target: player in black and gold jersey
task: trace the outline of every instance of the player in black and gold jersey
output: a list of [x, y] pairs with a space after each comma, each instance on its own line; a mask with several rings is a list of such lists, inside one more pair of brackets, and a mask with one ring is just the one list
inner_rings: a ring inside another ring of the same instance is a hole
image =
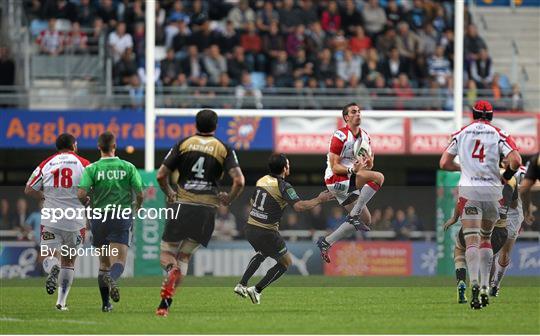
[[523, 204], [523, 209], [525, 221], [526, 225], [532, 225], [535, 219], [532, 213], [531, 208], [531, 190], [536, 181], [540, 179], [540, 151], [530, 159], [526, 173], [520, 187], [520, 191]]
[[[285, 207], [290, 204], [296, 211], [304, 211], [313, 208], [319, 204], [335, 198], [329, 191], [322, 191], [316, 198], [309, 200], [300, 200], [294, 188], [283, 179], [290, 174], [289, 162], [284, 154], [272, 154], [268, 163], [270, 174], [264, 176], [257, 181], [255, 190], [251, 198], [251, 208], [245, 231], [247, 239], [257, 253], [251, 259], [239, 284], [235, 287], [234, 292], [243, 297], [249, 296], [254, 304], [259, 304], [262, 290], [280, 277], [292, 263], [291, 258], [284, 241], [278, 231], [280, 221]], [[248, 281], [267, 257], [274, 258], [277, 262], [255, 286], [247, 288]]]
[[[218, 116], [213, 110], [202, 110], [196, 114], [196, 126], [198, 133], [180, 141], [171, 149], [165, 158], [157, 174], [157, 179], [161, 188], [167, 196], [167, 200], [177, 209], [178, 218], [168, 219], [162, 238], [160, 260], [162, 266], [168, 273], [161, 289], [161, 302], [156, 314], [162, 316], [166, 316], [177, 286], [180, 282], [182, 277], [186, 275], [189, 261], [194, 252], [202, 245], [206, 247], [214, 230], [216, 208], [220, 203], [227, 206], [241, 193], [245, 182], [234, 151], [214, 136], [217, 126]], [[233, 182], [232, 187], [229, 193], [218, 191], [218, 182], [223, 176], [225, 171], [229, 174]], [[176, 170], [179, 174], [177, 181], [177, 191], [173, 190], [169, 179]]]

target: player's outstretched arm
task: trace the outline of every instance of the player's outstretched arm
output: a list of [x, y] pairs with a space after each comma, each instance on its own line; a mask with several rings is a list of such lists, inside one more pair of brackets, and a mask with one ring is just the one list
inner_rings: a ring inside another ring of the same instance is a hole
[[36, 190], [30, 186], [28, 185], [26, 185], [24, 192], [27, 195], [33, 198], [38, 200], [42, 200], [44, 197], [44, 195], [42, 191], [40, 190]]
[[440, 169], [450, 171], [460, 171], [460, 165], [454, 162], [454, 158], [457, 156], [445, 151], [442, 155], [440, 161]]
[[240, 167], [235, 167], [230, 169], [229, 169], [228, 173], [232, 180], [232, 185], [231, 189], [229, 193], [222, 192], [218, 195], [222, 204], [226, 206], [230, 205], [242, 192], [244, 188], [245, 184], [245, 179]]
[[511, 180], [519, 168], [522, 164], [522, 160], [521, 156], [517, 150], [512, 150], [506, 157], [508, 164], [505, 171], [502, 176], [505, 182]]
[[452, 217], [447, 220], [444, 224], [443, 227], [444, 231], [447, 231], [449, 227], [455, 224], [458, 220], [460, 216], [459, 204], [457, 203], [456, 203]]
[[351, 167], [351, 171], [348, 170], [350, 169], [340, 163], [341, 160], [339, 155], [331, 152], [329, 154], [329, 163], [333, 173], [336, 175], [345, 175], [353, 173]]
[[176, 194], [171, 186], [169, 182], [169, 177], [172, 173], [170, 169], [164, 165], [161, 165], [158, 171], [157, 176], [157, 180], [161, 190], [164, 192], [167, 198], [167, 202], [171, 203], [175, 201], [176, 195]]
[[306, 211], [311, 209], [322, 203], [332, 200], [335, 198], [333, 194], [327, 190], [322, 192], [317, 196], [317, 197], [310, 200], [304, 200], [296, 202], [293, 206], [294, 210], [298, 212]]

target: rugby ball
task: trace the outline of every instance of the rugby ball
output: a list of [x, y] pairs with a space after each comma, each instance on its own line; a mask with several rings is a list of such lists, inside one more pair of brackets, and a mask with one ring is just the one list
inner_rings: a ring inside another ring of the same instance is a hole
[[364, 141], [362, 137], [359, 137], [355, 142], [353, 146], [353, 152], [355, 157], [358, 158], [365, 156], [371, 156], [372, 151], [371, 150], [370, 143], [369, 145], [368, 141]]

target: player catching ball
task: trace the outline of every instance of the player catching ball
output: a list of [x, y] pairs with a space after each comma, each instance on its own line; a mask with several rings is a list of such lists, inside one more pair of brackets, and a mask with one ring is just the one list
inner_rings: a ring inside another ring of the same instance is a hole
[[[295, 211], [301, 212], [311, 209], [322, 203], [334, 199], [333, 195], [327, 191], [321, 192], [316, 198], [309, 200], [301, 200], [292, 185], [284, 180], [290, 173], [290, 162], [284, 154], [274, 154], [269, 157], [268, 166], [271, 173], [264, 176], [257, 181], [255, 190], [251, 198], [251, 208], [245, 231], [247, 239], [256, 252], [250, 261], [240, 282], [234, 289], [235, 293], [243, 297], [249, 296], [253, 304], [259, 304], [262, 291], [286, 272], [292, 261], [286, 245], [278, 230], [280, 220], [286, 206], [291, 205]], [[277, 262], [255, 286], [247, 287], [248, 281], [267, 257], [274, 258]]]
[[328, 252], [333, 244], [359, 230], [368, 231], [371, 223], [371, 215], [366, 205], [381, 187], [384, 181], [384, 176], [381, 172], [372, 171], [374, 159], [373, 153], [370, 149], [370, 138], [366, 131], [360, 128], [361, 122], [361, 114], [359, 105], [355, 103], [350, 103], [343, 107], [342, 114], [346, 126], [336, 130], [331, 138], [329, 152], [327, 156], [327, 168], [325, 174], [325, 183], [328, 189], [335, 197], [339, 204], [343, 206], [349, 214], [345, 222], [340, 225], [337, 229], [328, 236], [319, 238], [317, 245], [320, 250], [321, 256], [325, 262], [330, 263]]

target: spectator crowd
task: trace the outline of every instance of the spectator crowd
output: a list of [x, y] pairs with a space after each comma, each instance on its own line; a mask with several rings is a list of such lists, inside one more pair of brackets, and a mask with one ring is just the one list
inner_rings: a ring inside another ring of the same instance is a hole
[[[253, 96], [256, 107], [262, 107], [260, 89], [294, 88], [309, 105], [316, 105], [315, 100], [309, 98], [310, 90], [321, 88], [351, 90], [368, 88], [372, 98], [396, 97], [395, 109], [405, 108], [417, 95], [450, 97], [452, 93], [453, 43], [453, 1], [415, 0], [411, 1], [393, 0], [248, 0], [225, 1], [221, 0], [164, 0], [156, 2], [156, 44], [164, 48], [163, 58], [157, 65], [156, 82], [166, 90], [173, 87], [178, 93], [187, 88], [217, 87], [222, 88], [235, 87], [236, 104], [242, 106], [242, 97]], [[144, 1], [137, 0], [27, 0], [27, 11], [32, 19], [31, 30], [39, 33], [36, 42], [41, 53], [55, 55], [65, 52], [82, 53], [91, 52], [102, 37], [114, 62], [114, 83], [135, 91], [144, 81]], [[503, 97], [512, 97], [511, 109], [518, 110], [523, 106], [518, 86], [512, 87], [506, 77], [496, 74], [485, 42], [468, 16], [464, 43], [466, 67], [464, 83], [469, 91], [467, 103], [486, 92], [496, 101]], [[452, 109], [452, 99], [443, 99], [429, 109]]]

